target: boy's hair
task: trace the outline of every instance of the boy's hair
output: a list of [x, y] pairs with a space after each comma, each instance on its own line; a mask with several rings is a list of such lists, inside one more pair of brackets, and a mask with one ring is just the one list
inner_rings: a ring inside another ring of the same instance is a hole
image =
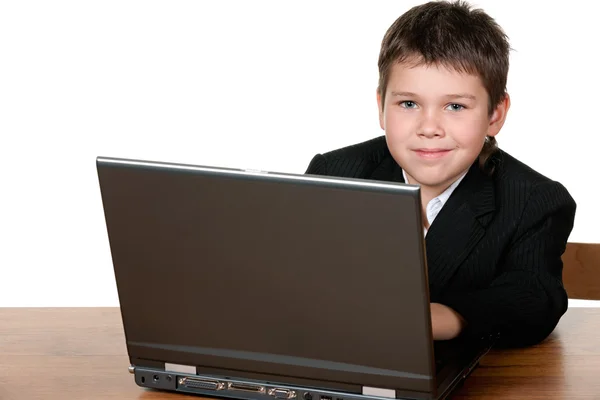
[[[496, 22], [482, 10], [471, 8], [468, 3], [458, 0], [453, 2], [447, 1], [432, 1], [412, 8], [398, 18], [387, 31], [383, 39], [378, 62], [379, 72], [378, 90], [383, 105], [391, 68], [395, 63], [412, 62], [416, 65], [431, 65], [438, 64], [458, 71], [480, 76], [488, 95], [488, 110], [489, 116], [506, 95], [506, 86], [509, 64], [509, 54], [510, 48], [507, 36]], [[494, 137], [487, 137], [479, 157], [479, 163], [482, 168], [486, 168], [486, 163], [492, 154], [497, 151], [497, 143]]]

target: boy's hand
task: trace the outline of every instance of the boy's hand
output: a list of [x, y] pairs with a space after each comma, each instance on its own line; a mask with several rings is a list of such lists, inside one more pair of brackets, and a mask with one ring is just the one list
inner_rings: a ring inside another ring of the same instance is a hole
[[433, 337], [434, 340], [449, 340], [457, 337], [461, 332], [466, 324], [466, 323], [462, 316], [452, 309], [440, 303], [431, 303], [431, 313]]

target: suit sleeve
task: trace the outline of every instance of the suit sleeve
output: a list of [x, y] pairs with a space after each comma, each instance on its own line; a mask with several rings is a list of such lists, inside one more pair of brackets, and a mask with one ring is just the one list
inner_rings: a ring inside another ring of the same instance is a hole
[[320, 175], [327, 175], [327, 161], [325, 157], [321, 154], [316, 154], [312, 159], [305, 173], [305, 174]]
[[515, 237], [505, 252], [504, 262], [498, 267], [500, 272], [489, 287], [468, 293], [450, 293], [443, 296], [440, 302], [456, 310], [468, 322], [464, 334], [477, 336], [499, 333], [499, 346], [517, 347], [533, 345], [542, 341], [552, 332], [567, 309], [568, 299], [562, 283], [562, 262], [561, 258], [574, 223], [576, 204], [564, 187], [557, 182], [547, 182], [539, 185], [532, 190], [523, 212]]

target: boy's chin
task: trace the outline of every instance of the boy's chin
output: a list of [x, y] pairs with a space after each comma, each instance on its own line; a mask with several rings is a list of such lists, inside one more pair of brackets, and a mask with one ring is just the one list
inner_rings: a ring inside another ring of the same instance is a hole
[[418, 181], [420, 185], [430, 187], [428, 188], [444, 189], [449, 186], [460, 177], [460, 173], [456, 174], [419, 174], [421, 175], [413, 178]]

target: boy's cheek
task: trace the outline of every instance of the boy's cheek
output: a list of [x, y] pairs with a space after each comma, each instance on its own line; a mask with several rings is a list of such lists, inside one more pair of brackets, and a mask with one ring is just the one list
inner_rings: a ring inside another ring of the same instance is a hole
[[405, 145], [409, 141], [411, 136], [410, 131], [399, 129], [396, 127], [387, 125], [385, 134], [387, 138], [388, 145], [395, 146]]

